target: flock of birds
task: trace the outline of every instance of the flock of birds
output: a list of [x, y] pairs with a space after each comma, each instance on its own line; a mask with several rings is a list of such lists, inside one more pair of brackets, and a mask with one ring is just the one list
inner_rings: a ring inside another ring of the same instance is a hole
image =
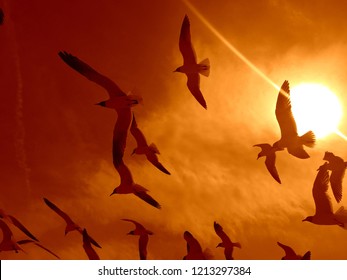
[[[114, 168], [118, 172], [120, 179], [120, 184], [112, 191], [111, 195], [120, 194], [133, 194], [152, 206], [161, 209], [161, 204], [148, 194], [148, 189], [135, 182], [130, 171], [123, 158], [129, 130], [138, 145], [131, 154], [145, 155], [149, 162], [162, 172], [170, 176], [170, 172], [160, 163], [158, 156], [160, 153], [155, 144], [149, 144], [137, 124], [132, 108], [142, 102], [141, 96], [125, 94], [112, 80], [95, 70], [89, 65], [70, 53], [62, 51], [57, 54], [67, 65], [91, 81], [104, 88], [108, 93], [109, 99], [99, 102], [97, 105], [113, 109], [117, 112], [117, 119], [114, 127], [112, 151]], [[287, 149], [288, 153], [298, 158], [303, 159], [310, 158], [303, 146], [313, 147], [315, 143], [315, 135], [311, 130], [302, 136], [298, 136], [296, 124], [291, 108], [289, 81], [284, 81], [278, 94], [275, 113], [281, 132], [281, 138], [272, 145], [267, 143], [253, 145], [261, 148], [257, 158], [265, 157], [265, 165], [270, 174], [277, 182], [281, 183], [280, 177], [275, 165], [277, 152]], [[307, 217], [303, 220], [320, 225], [337, 225], [347, 229], [347, 212], [342, 206], [334, 213], [330, 198], [327, 192], [330, 184], [335, 200], [340, 203], [342, 196], [342, 183], [346, 167], [344, 160], [330, 152], [326, 152], [323, 159], [325, 163], [319, 167], [313, 186], [312, 192], [316, 208], [315, 215]], [[203, 108], [207, 109], [207, 105], [200, 88], [200, 75], [209, 76], [210, 70], [210, 64], [208, 59], [204, 59], [201, 63], [197, 63], [197, 58], [191, 40], [189, 16], [185, 16], [181, 27], [179, 39], [179, 49], [183, 57], [183, 64], [174, 71], [184, 73], [187, 77], [187, 88]], [[16, 218], [0, 209], [0, 226], [3, 233], [3, 239], [0, 245], [0, 251], [23, 251], [22, 244], [35, 244], [59, 259], [59, 256], [41, 244], [39, 240]], [[86, 229], [81, 227], [72, 220], [69, 215], [45, 197], [43, 202], [66, 222], [65, 235], [72, 231], [78, 231], [82, 237], [82, 246], [89, 259], [100, 259], [94, 247], [102, 248], [88, 233]], [[123, 221], [132, 223], [136, 228], [127, 234], [139, 236], [139, 256], [141, 260], [147, 259], [147, 245], [150, 237], [153, 233], [135, 220], [124, 218]], [[189, 231], [185, 231], [183, 237], [187, 244], [187, 254], [182, 259], [189, 260], [198, 260], [209, 259], [208, 253], [202, 250], [200, 243]], [[222, 241], [216, 246], [224, 248], [225, 259], [232, 260], [234, 247], [241, 248], [241, 244], [237, 242], [232, 242], [219, 223], [214, 222], [214, 230]], [[311, 251], [306, 252], [303, 256], [297, 255], [291, 247], [278, 242], [277, 244], [284, 250], [285, 256], [281, 259], [290, 260], [311, 259]], [[16, 241], [9, 226], [14, 226], [21, 230], [30, 239]], [[0, 8], [0, 24], [3, 24], [4, 14]]]

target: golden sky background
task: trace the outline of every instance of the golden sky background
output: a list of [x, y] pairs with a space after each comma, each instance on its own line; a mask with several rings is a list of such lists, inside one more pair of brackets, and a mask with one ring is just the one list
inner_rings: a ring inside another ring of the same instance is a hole
[[[120, 218], [134, 219], [153, 232], [148, 245], [148, 259], [181, 259], [187, 253], [183, 232], [187, 229], [215, 259], [224, 259], [223, 250], [215, 247], [220, 241], [213, 228], [213, 221], [220, 223], [233, 242], [241, 242], [242, 249], [234, 249], [234, 259], [280, 259], [284, 254], [277, 241], [290, 246], [300, 255], [311, 250], [313, 259], [347, 259], [347, 232], [337, 226], [318, 226], [301, 220], [315, 212], [312, 190], [317, 168], [323, 163], [324, 152], [329, 151], [345, 159], [347, 142], [335, 134], [319, 139], [313, 149], [306, 149], [311, 158], [304, 160], [293, 157], [286, 151], [277, 153], [277, 166], [282, 182], [280, 186], [267, 172], [263, 159], [256, 160], [260, 149], [252, 146], [259, 143], [273, 143], [280, 138], [280, 130], [274, 113], [278, 91], [255, 73], [220, 41], [183, 2], [174, 0], [124, 1], [107, 0], [87, 1], [1, 0], [0, 4], [5, 14], [4, 24], [0, 28], [0, 85], [1, 93], [0, 112], [1, 186], [0, 207], [23, 222], [43, 244], [64, 259], [87, 259], [82, 244], [82, 236], [75, 231], [64, 236], [65, 222], [43, 203], [43, 196], [55, 203], [92, 236], [103, 248], [96, 250], [101, 259], [138, 259], [138, 237], [126, 235], [134, 226]], [[338, 97], [345, 112], [347, 104], [346, 93], [347, 35], [345, 11], [347, 4], [342, 1], [277, 1], [273, 0], [195, 1], [190, 1], [220, 33], [277, 85], [288, 79], [291, 86], [305, 82], [320, 83], [330, 88]], [[141, 155], [130, 156], [137, 143], [129, 133], [124, 161], [129, 166], [135, 182], [149, 189], [151, 194], [163, 207], [159, 210], [145, 203], [133, 195], [109, 195], [121, 181], [112, 163], [112, 132], [117, 115], [115, 111], [93, 105], [108, 98], [107, 92], [66, 65], [58, 56], [58, 51], [68, 51], [115, 81], [123, 90], [143, 97], [143, 104], [134, 107], [137, 122], [150, 144], [154, 142], [160, 150], [159, 160], [171, 172], [170, 176], [160, 172]], [[185, 13], [190, 17], [192, 40], [199, 62], [208, 56], [211, 63], [210, 77], [201, 77], [201, 89], [208, 106], [207, 111], [200, 106], [187, 89], [185, 75], [172, 72], [183, 63], [178, 47], [179, 32]], [[51, 259], [51, 255], [37, 247], [27, 244], [25, 253], [0, 252], [0, 259]], [[338, 129], [346, 134], [345, 114]], [[25, 238], [22, 232], [12, 229], [17, 240]], [[344, 194], [341, 205], [347, 205]], [[333, 201], [335, 211], [339, 206]]]

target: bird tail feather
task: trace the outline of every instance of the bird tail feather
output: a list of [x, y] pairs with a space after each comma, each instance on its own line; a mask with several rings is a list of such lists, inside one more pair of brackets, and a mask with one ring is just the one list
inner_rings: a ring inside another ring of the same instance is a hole
[[208, 58], [207, 58], [203, 60], [199, 63], [199, 73], [207, 77], [209, 76], [210, 72], [210, 63]]
[[315, 143], [316, 140], [315, 135], [312, 131], [308, 131], [308, 132], [301, 136], [300, 135], [300, 139], [303, 145], [304, 145], [311, 148], [314, 147]]

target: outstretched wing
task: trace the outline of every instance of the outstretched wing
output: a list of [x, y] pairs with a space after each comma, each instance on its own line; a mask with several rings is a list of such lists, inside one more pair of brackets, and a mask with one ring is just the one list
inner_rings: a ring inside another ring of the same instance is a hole
[[140, 259], [142, 260], [146, 260], [147, 258], [147, 247], [148, 241], [149, 239], [148, 234], [141, 234], [139, 238], [139, 251]]
[[94, 249], [91, 245], [91, 242], [90, 237], [87, 232], [85, 228], [82, 233], [83, 237], [83, 247], [87, 255], [90, 260], [99, 260], [100, 258]]
[[276, 161], [276, 157], [275, 152], [272, 152], [266, 156], [265, 164], [268, 170], [271, 175], [277, 182], [281, 184], [281, 180], [280, 180], [279, 176], [275, 163]]
[[184, 60], [184, 64], [195, 64], [196, 62], [196, 57], [194, 49], [191, 42], [190, 25], [189, 19], [187, 15], [185, 15], [181, 28], [179, 40], [179, 48]]
[[96, 71], [90, 66], [89, 65], [78, 58], [64, 51], [60, 51], [58, 54], [63, 61], [72, 68], [90, 80], [105, 88], [108, 92], [110, 96], [110, 97], [121, 96], [126, 96], [126, 95], [112, 80]]
[[21, 245], [23, 244], [32, 243], [48, 252], [49, 253], [54, 256], [58, 259], [60, 259], [60, 257], [50, 250], [44, 246], [40, 244], [40, 243], [33, 240], [21, 240], [17, 242], [17, 243]]
[[36, 241], [39, 241], [27, 228], [14, 217], [10, 215], [8, 215], [8, 216], [13, 224], [14, 225], [18, 228], [29, 237], [32, 239]]
[[284, 138], [291, 138], [297, 136], [297, 128], [296, 123], [294, 117], [292, 113], [291, 107], [290, 94], [289, 83], [286, 79], [280, 89], [277, 100], [275, 114], [280, 127], [281, 133], [281, 137]]
[[312, 192], [315, 203], [316, 209], [316, 215], [333, 215], [333, 211], [332, 204], [330, 198], [327, 193], [329, 185], [329, 174], [327, 169], [323, 165], [319, 170], [316, 176], [313, 186]]
[[161, 208], [161, 205], [152, 197], [147, 193], [148, 192], [143, 190], [139, 191], [135, 190], [134, 193], [137, 196], [141, 199], [148, 203], [149, 204], [159, 209]]
[[144, 135], [138, 127], [137, 124], [134, 114], [133, 113], [133, 117], [130, 129], [131, 134], [133, 135], [137, 143], [137, 146], [140, 147], [147, 147], [148, 145]]
[[188, 77], [187, 84], [188, 88], [197, 101], [206, 109], [207, 109], [207, 105], [202, 93], [200, 89], [200, 78], [199, 73], [187, 73], [187, 79]]
[[53, 203], [47, 199], [45, 198], [44, 197], [44, 201], [48, 207], [49, 207], [54, 211], [61, 217], [64, 219], [67, 224], [74, 224], [74, 223], [70, 217], [64, 212], [60, 209]]
[[289, 260], [293, 260], [297, 259], [297, 256], [294, 250], [290, 247], [279, 242], [276, 243], [284, 250], [286, 255], [285, 255], [284, 259]]
[[231, 243], [230, 239], [227, 235], [223, 230], [222, 226], [216, 222], [214, 222], [214, 229], [217, 235], [221, 238], [222, 242]]
[[130, 219], [123, 218], [120, 220], [127, 221], [133, 223], [136, 227], [136, 229], [141, 231], [145, 231], [145, 230], [144, 226], [143, 226], [139, 223], [135, 221]]

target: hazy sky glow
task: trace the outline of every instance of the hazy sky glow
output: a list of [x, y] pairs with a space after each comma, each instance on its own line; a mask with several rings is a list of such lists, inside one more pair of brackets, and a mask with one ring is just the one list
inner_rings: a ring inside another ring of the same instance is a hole
[[[234, 259], [280, 259], [284, 254], [277, 242], [290, 245], [299, 255], [311, 250], [313, 259], [347, 259], [347, 232], [337, 226], [319, 226], [301, 221], [315, 212], [311, 189], [318, 169], [322, 163], [325, 150], [346, 159], [346, 117], [343, 113], [338, 129], [342, 137], [334, 133], [318, 140], [314, 149], [306, 149], [311, 158], [303, 160], [293, 157], [285, 151], [277, 154], [277, 168], [283, 184], [278, 184], [265, 169], [264, 158], [256, 160], [260, 149], [252, 145], [260, 143], [273, 143], [280, 138], [280, 130], [274, 113], [279, 86], [287, 79], [292, 87], [302, 83], [320, 83], [335, 93], [344, 114], [347, 104], [345, 94], [347, 33], [345, 12], [347, 4], [342, 1], [284, 1], [278, 0], [246, 1], [159, 1], [116, 1], [112, 0], [86, 1], [0, 0], [0, 6], [5, 12], [4, 24], [0, 26], [0, 57], [2, 102], [0, 102], [1, 184], [0, 208], [22, 221], [39, 240], [63, 259], [88, 259], [82, 247], [82, 236], [75, 231], [64, 236], [65, 222], [42, 202], [45, 196], [67, 213], [101, 245], [102, 249], [95, 248], [101, 259], [138, 259], [138, 238], [127, 234], [135, 226], [120, 220], [124, 218], [138, 221], [154, 234], [149, 237], [148, 259], [182, 259], [186, 254], [186, 243], [182, 234], [188, 230], [215, 259], [224, 259], [223, 250], [216, 247], [220, 240], [214, 231], [213, 222], [217, 221], [234, 242], [239, 242], [243, 247], [234, 249]], [[143, 96], [143, 104], [134, 107], [137, 123], [149, 142], [154, 142], [160, 151], [159, 159], [172, 175], [161, 173], [141, 155], [130, 155], [137, 143], [129, 133], [124, 159], [136, 182], [149, 189], [151, 195], [163, 206], [160, 211], [131, 195], [110, 195], [120, 181], [112, 162], [112, 132], [117, 115], [115, 111], [93, 105], [107, 98], [106, 91], [67, 66], [58, 56], [58, 51], [66, 51], [76, 56], [116, 82], [124, 91]], [[211, 63], [210, 77], [201, 77], [201, 90], [207, 103], [207, 110], [203, 109], [187, 89], [185, 75], [172, 72], [183, 63], [178, 41], [182, 21], [186, 13], [190, 19], [192, 41], [199, 61], [208, 57]], [[0, 259], [52, 259], [51, 255], [37, 247], [24, 244], [25, 253], [0, 252]], [[11, 226], [16, 240], [25, 239], [24, 234]], [[339, 204], [332, 200], [334, 209], [346, 204], [345, 194]], [[201, 15], [196, 14], [184, 3], [191, 3]], [[242, 57], [235, 55], [235, 49]]]

